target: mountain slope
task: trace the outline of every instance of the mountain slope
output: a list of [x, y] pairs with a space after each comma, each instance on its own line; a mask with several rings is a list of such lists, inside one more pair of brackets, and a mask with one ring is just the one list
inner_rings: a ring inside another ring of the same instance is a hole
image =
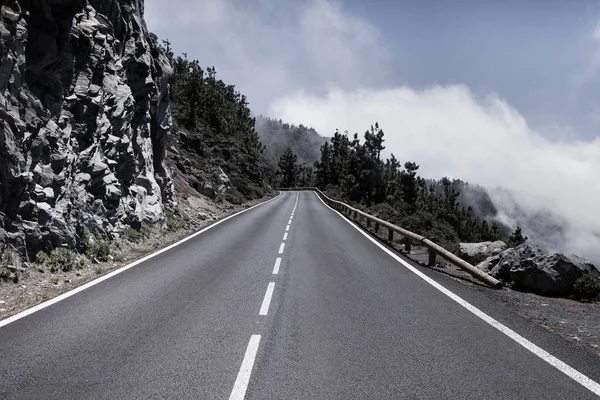
[[317, 133], [314, 129], [306, 127], [302, 125], [296, 126], [285, 123], [280, 120], [271, 119], [263, 116], [258, 116], [256, 122], [256, 129], [261, 141], [265, 146], [265, 150], [263, 154], [263, 159], [268, 166], [273, 170], [277, 171], [279, 159], [286, 149], [290, 148], [297, 157], [300, 165], [312, 166], [320, 157], [320, 147], [324, 144], [327, 139]]

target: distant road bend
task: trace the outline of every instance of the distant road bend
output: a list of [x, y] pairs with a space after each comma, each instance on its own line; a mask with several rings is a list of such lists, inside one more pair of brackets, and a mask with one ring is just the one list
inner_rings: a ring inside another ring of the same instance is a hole
[[51, 304], [0, 322], [0, 399], [441, 399], [593, 399], [600, 395], [600, 365], [596, 357], [491, 301], [487, 296], [447, 277], [415, 265], [378, 243], [324, 204], [313, 192], [286, 192], [272, 200], [227, 219], [180, 244]]

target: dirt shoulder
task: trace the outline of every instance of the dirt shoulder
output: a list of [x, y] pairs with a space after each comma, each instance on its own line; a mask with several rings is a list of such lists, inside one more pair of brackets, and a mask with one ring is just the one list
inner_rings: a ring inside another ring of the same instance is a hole
[[171, 214], [167, 214], [167, 224], [163, 227], [147, 228], [141, 237], [133, 239], [125, 235], [117, 242], [111, 243], [111, 255], [108, 262], [87, 262], [83, 268], [52, 273], [48, 271], [41, 272], [33, 268], [25, 268], [21, 271], [19, 281], [15, 283], [9, 280], [0, 279], [0, 320], [8, 317], [71, 290], [176, 242], [221, 219], [272, 198], [271, 196], [237, 205], [226, 202], [216, 203], [201, 195], [195, 195], [179, 199], [178, 212], [176, 218]]

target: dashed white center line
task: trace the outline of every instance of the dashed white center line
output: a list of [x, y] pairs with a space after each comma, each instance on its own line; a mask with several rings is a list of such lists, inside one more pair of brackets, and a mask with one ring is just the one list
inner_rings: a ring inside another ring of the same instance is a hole
[[229, 400], [243, 400], [245, 397], [250, 377], [260, 343], [261, 335], [252, 335], [248, 345], [236, 380], [232, 391]]
[[275, 285], [275, 282], [270, 282], [268, 285], [259, 313], [259, 315], [267, 315], [272, 297]]
[[288, 235], [287, 231], [286, 233], [284, 233], [283, 239], [284, 241], [287, 240]]
[[280, 266], [282, 259], [279, 257], [278, 257], [275, 262], [274, 268], [272, 273], [273, 275], [277, 275], [279, 271]]
[[288, 231], [289, 231], [290, 225], [287, 225], [285, 230]]
[[288, 224], [289, 226], [292, 222], [291, 218], [288, 222]]
[[281, 243], [279, 250], [279, 254], [282, 254], [284, 250], [285, 246], [285, 243]]

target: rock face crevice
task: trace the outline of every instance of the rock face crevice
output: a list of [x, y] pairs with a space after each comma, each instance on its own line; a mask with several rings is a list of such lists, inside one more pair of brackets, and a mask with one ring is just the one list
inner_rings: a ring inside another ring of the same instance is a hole
[[172, 182], [164, 163], [166, 138], [171, 126], [171, 112], [168, 79], [172, 71], [169, 62], [160, 52], [154, 38], [148, 33], [143, 17], [143, 0], [0, 0], [0, 183], [0, 248], [9, 243], [30, 255], [59, 246], [79, 247], [84, 227], [107, 236], [114, 235], [127, 226], [137, 226], [144, 220], [152, 224], [164, 219], [164, 206], [172, 200]]

